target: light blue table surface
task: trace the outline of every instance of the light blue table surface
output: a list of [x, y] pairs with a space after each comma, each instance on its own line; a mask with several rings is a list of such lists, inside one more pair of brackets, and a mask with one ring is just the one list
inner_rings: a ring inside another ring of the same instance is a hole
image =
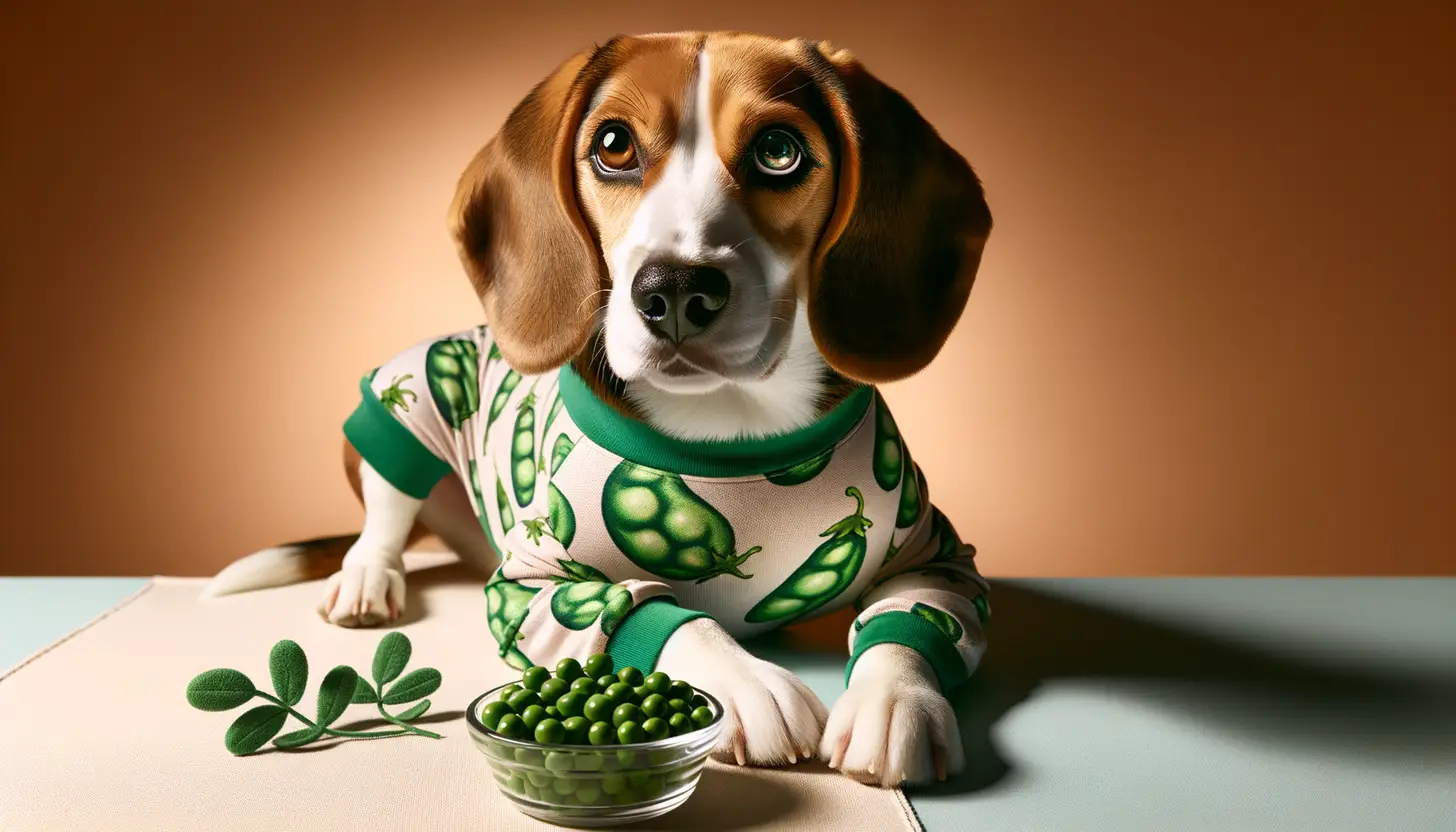
[[[999, 830], [1275, 830], [1279, 832], [1353, 830], [1456, 831], [1456, 579], [1170, 579], [1028, 580], [994, 582], [992, 649], [976, 678], [954, 696], [971, 770], [950, 783], [908, 794], [928, 832]], [[9, 668], [100, 614], [147, 583], [135, 578], [0, 578], [0, 668]], [[842, 657], [792, 652], [762, 640], [752, 649], [797, 671], [829, 705], [843, 692]]]

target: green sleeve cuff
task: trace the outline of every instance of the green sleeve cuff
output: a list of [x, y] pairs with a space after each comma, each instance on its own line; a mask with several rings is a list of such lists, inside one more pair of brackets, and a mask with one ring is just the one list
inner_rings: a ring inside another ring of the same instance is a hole
[[366, 462], [391, 484], [402, 492], [416, 499], [425, 499], [438, 481], [453, 469], [450, 465], [436, 456], [407, 428], [394, 418], [372, 390], [370, 377], [366, 376], [361, 382], [362, 401], [344, 424], [344, 434]]
[[890, 611], [875, 616], [866, 622], [855, 638], [851, 657], [846, 668], [845, 682], [847, 686], [857, 659], [866, 651], [876, 645], [888, 643], [899, 644], [915, 650], [925, 658], [935, 672], [942, 692], [946, 694], [970, 678], [964, 662], [953, 641], [928, 620], [908, 612]]
[[619, 669], [629, 666], [638, 667], [644, 674], [653, 672], [665, 644], [676, 629], [692, 619], [712, 617], [706, 613], [682, 608], [671, 598], [659, 596], [647, 600], [628, 614], [608, 641], [607, 652], [613, 660], [614, 666]]

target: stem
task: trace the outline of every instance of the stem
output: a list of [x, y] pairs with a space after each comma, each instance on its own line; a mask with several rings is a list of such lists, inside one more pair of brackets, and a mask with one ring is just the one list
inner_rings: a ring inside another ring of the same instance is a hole
[[442, 739], [441, 735], [427, 730], [418, 728], [400, 720], [394, 716], [385, 711], [383, 701], [377, 702], [377, 709], [384, 719], [392, 724], [399, 726], [408, 732], [436, 739]]
[[[398, 736], [409, 732], [404, 730], [398, 731], [383, 731], [377, 732], [351, 731], [322, 727], [323, 734], [341, 737], [360, 738], [370, 738]], [[261, 690], [255, 690], [255, 695], [265, 699], [283, 708], [290, 714], [310, 728], [319, 728], [316, 723], [279, 699]]]

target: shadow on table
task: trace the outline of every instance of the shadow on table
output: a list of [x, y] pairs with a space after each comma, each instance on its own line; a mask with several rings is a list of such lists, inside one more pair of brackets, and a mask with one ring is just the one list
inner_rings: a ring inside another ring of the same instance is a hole
[[1240, 644], [1199, 631], [1018, 586], [993, 582], [994, 613], [988, 653], [971, 681], [954, 696], [968, 762], [968, 772], [953, 781], [924, 790], [928, 794], [977, 792], [1006, 782], [1014, 767], [992, 740], [992, 726], [1049, 680], [1077, 678], [1084, 684], [1102, 682], [1119, 695], [1179, 713], [1270, 745], [1298, 748], [1323, 757], [1373, 759], [1399, 765], [1456, 765], [1456, 689], [1376, 667], [1363, 672], [1291, 657], [1288, 636], [1283, 650]]

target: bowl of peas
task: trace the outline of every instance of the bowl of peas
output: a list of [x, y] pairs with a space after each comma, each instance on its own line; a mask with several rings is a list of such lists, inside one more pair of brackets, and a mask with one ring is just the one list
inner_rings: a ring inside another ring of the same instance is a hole
[[540, 665], [525, 670], [520, 680], [487, 691], [472, 702], [465, 715], [473, 743], [485, 754], [498, 787], [523, 813], [545, 822], [574, 827], [611, 827], [658, 817], [680, 806], [691, 796], [723, 724], [723, 706], [709, 694], [661, 672], [644, 675], [637, 667], [615, 668], [609, 655], [595, 654], [582, 663], [572, 658], [562, 659], [553, 670]]

